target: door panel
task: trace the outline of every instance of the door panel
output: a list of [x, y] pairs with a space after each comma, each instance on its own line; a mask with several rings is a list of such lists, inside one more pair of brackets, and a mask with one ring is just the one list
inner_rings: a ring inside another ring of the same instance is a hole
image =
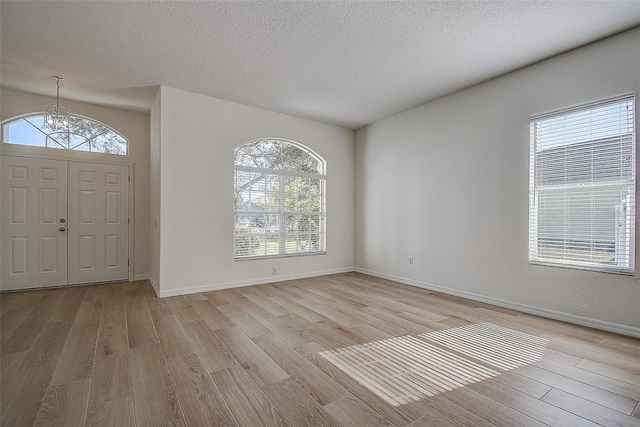
[[0, 242], [1, 259], [0, 290], [9, 290], [61, 285], [67, 284], [67, 239], [66, 224], [59, 221], [67, 219], [67, 162], [63, 161], [48, 160], [3, 156], [0, 160], [1, 179], [0, 192], [1, 207]]
[[69, 284], [124, 280], [128, 278], [128, 166], [69, 162]]

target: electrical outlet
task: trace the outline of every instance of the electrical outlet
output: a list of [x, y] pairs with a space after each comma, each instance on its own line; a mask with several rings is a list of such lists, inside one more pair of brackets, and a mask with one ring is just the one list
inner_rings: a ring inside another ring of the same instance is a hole
[[414, 264], [414, 260], [413, 256], [409, 256], [409, 264]]
[[277, 269], [276, 267], [272, 267], [272, 275], [276, 275], [277, 273]]

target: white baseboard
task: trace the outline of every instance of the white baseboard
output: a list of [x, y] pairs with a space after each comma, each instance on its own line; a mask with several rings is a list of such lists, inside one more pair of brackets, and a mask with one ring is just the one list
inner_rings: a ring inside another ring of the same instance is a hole
[[138, 274], [140, 275], [135, 275], [133, 279], [135, 281], [149, 280], [151, 279], [149, 274]]
[[160, 297], [160, 294], [159, 289], [152, 276], [151, 275], [147, 275], [150, 282], [154, 291], [156, 294], [156, 296]]
[[229, 282], [225, 283], [199, 286], [187, 288], [183, 288], [158, 292], [152, 280], [150, 279], [152, 285], [156, 291], [156, 294], [161, 298], [203, 292], [242, 287], [292, 280], [350, 272], [354, 271], [353, 267], [347, 268], [320, 271], [282, 276], [273, 276], [245, 281]]
[[433, 284], [400, 277], [356, 267], [353, 271], [413, 286], [461, 297], [468, 299], [544, 317], [616, 333], [640, 338], [640, 328], [600, 320], [571, 314], [505, 300], [453, 289], [439, 286]]

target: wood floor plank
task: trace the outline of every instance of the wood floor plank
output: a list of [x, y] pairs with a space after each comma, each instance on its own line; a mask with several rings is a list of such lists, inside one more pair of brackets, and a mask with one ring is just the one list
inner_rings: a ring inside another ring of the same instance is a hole
[[271, 333], [270, 330], [257, 320], [246, 312], [242, 311], [232, 304], [224, 304], [216, 307], [221, 311], [239, 328], [249, 337], [252, 338]]
[[547, 348], [546, 347], [543, 359], [556, 361], [562, 363], [566, 365], [575, 366], [584, 359], [573, 355]]
[[249, 315], [264, 325], [269, 331], [274, 333], [290, 345], [293, 346], [302, 345], [313, 340], [305, 333], [313, 329], [313, 325], [301, 317], [294, 313], [278, 316], [274, 316], [265, 310], [259, 309], [252, 309], [247, 311]]
[[403, 318], [388, 312], [376, 307], [368, 307], [361, 309], [361, 311], [384, 321], [401, 327], [412, 333], [418, 334], [431, 331], [432, 329], [423, 325], [414, 322]]
[[135, 427], [135, 417], [133, 400], [133, 396], [127, 396], [122, 398], [108, 401], [89, 407], [87, 412], [86, 423], [87, 427], [97, 426], [104, 427]]
[[40, 334], [46, 324], [55, 312], [57, 306], [62, 298], [63, 294], [59, 292], [54, 293], [50, 292], [42, 292], [47, 297], [37, 298], [37, 305], [33, 305], [33, 310], [25, 318], [13, 332], [10, 336], [3, 340], [0, 352], [4, 354], [29, 350]]
[[68, 334], [71, 328], [71, 322], [54, 322], [46, 324], [38, 338], [27, 354], [23, 362], [21, 369], [28, 369], [46, 365], [52, 366], [56, 364], [63, 348]]
[[379, 341], [391, 338], [394, 336], [380, 330], [373, 326], [367, 324], [359, 325], [350, 329], [363, 337], [367, 340], [371, 342]]
[[631, 355], [640, 356], [640, 339], [633, 338], [629, 337], [622, 337], [617, 335], [615, 336], [608, 336], [603, 339], [599, 344], [599, 346], [620, 351], [631, 354]]
[[51, 425], [68, 426], [80, 426], [85, 424], [88, 397], [89, 395], [90, 379], [82, 379], [77, 381], [50, 387], [46, 393], [35, 421], [34, 426], [47, 426]]
[[285, 308], [289, 311], [298, 315], [306, 320], [310, 322], [314, 322], [321, 321], [327, 318], [318, 313], [302, 305], [297, 303], [290, 299], [283, 296], [274, 296], [269, 298], [280, 306]]
[[639, 423], [637, 419], [631, 416], [598, 404], [592, 401], [587, 400], [557, 389], [552, 389], [542, 400], [555, 406], [582, 417], [593, 421], [604, 426], [638, 427]]
[[240, 426], [254, 427], [255, 426], [285, 426], [289, 425], [281, 414], [266, 396], [260, 388], [247, 373], [244, 369], [237, 367], [233, 367], [212, 373], [211, 376], [228, 405], [236, 420]]
[[19, 386], [25, 371], [20, 369], [21, 366], [28, 352], [23, 352], [11, 353], [3, 355], [0, 355], [0, 413], [2, 408], [2, 403], [5, 402], [4, 394], [13, 394]]
[[640, 419], [640, 402], [636, 407], [632, 414], [632, 417], [639, 419]]
[[102, 316], [99, 328], [98, 341], [102, 351], [106, 353], [111, 352], [128, 350], [128, 340], [126, 318], [126, 310], [124, 304], [112, 304], [103, 307]]
[[237, 424], [226, 403], [196, 354], [192, 354], [171, 358], [167, 360], [169, 371], [175, 383], [176, 393], [183, 409], [187, 423], [191, 426], [203, 426], [207, 425], [214, 426], [233, 426]]
[[136, 422], [139, 426], [154, 425], [164, 425], [179, 420], [182, 416], [175, 393], [175, 387], [170, 377], [162, 354], [162, 350], [159, 344], [153, 343], [145, 345], [141, 345], [131, 349], [129, 353], [135, 410]]
[[604, 363], [597, 362], [586, 359], [581, 359], [575, 366], [582, 369], [614, 379], [635, 385], [640, 384], [640, 374], [634, 373], [628, 370], [611, 366]]
[[88, 287], [86, 286], [74, 286], [68, 288], [56, 311], [49, 320], [49, 322], [56, 322], [71, 323], [75, 320], [78, 311], [86, 295]]
[[182, 325], [190, 341], [205, 367], [208, 373], [210, 373], [239, 365], [234, 357], [214, 332], [203, 322], [190, 322]]
[[424, 399], [418, 403], [411, 405], [417, 410], [425, 416], [437, 413], [441, 415], [449, 421], [449, 425], [456, 426], [492, 427], [494, 424], [477, 415], [471, 411], [440, 395], [436, 395], [428, 399]]
[[93, 367], [94, 358], [98, 333], [98, 327], [92, 326], [87, 327], [72, 327], [65, 341], [64, 346], [58, 359], [52, 380], [52, 384], [56, 385], [68, 383], [90, 377]]
[[345, 310], [341, 310], [340, 305], [333, 303], [328, 304], [308, 304], [307, 308], [320, 314], [326, 318], [346, 328], [352, 328], [364, 324], [364, 321], [360, 318], [351, 314], [354, 312], [348, 312]]
[[214, 292], [206, 292], [202, 294], [215, 306], [226, 305], [230, 304], [230, 301], [221, 294], [218, 292], [212, 291]]
[[181, 324], [175, 315], [174, 314], [163, 316], [155, 322], [159, 340], [164, 353], [164, 357], [167, 359], [179, 356], [185, 356], [194, 353], [194, 349], [189, 340]]
[[562, 352], [601, 363], [628, 370], [636, 374], [640, 374], [640, 367], [637, 362], [637, 357], [632, 355], [603, 347], [573, 337], [550, 332], [546, 332], [540, 336], [549, 339], [548, 347], [554, 350]]
[[289, 378], [289, 375], [237, 327], [234, 326], [216, 331], [216, 334], [258, 385], [262, 386], [279, 382]]
[[339, 427], [343, 426], [311, 397], [305, 392], [295, 380], [290, 378], [278, 383], [266, 386], [264, 390], [269, 399], [292, 426], [311, 425], [334, 426]]
[[214, 331], [232, 326], [233, 326], [233, 322], [214, 306], [210, 301], [205, 299], [204, 301], [194, 302], [193, 305], [199, 315], [208, 326]]
[[631, 414], [637, 403], [637, 400], [616, 394], [606, 390], [560, 375], [554, 373], [534, 366], [525, 366], [518, 368], [518, 374], [522, 375], [542, 383], [597, 403], [626, 414]]
[[341, 423], [345, 426], [360, 426], [364, 427], [377, 426], [394, 426], [374, 411], [363, 403], [352, 396], [347, 396], [324, 406], [325, 410]]
[[640, 383], [632, 384], [614, 379], [575, 367], [565, 365], [561, 363], [548, 360], [543, 360], [536, 363], [535, 366], [554, 373], [560, 375], [570, 378], [619, 395], [627, 397], [636, 401], [640, 400]]
[[497, 401], [485, 396], [470, 388], [466, 387], [462, 387], [442, 395], [447, 399], [465, 408], [486, 420], [498, 426], [523, 427], [543, 427], [545, 424], [530, 417]]
[[133, 393], [128, 351], [123, 350], [112, 351], [99, 346], [95, 357], [94, 368], [92, 374], [91, 388], [90, 393], [89, 406], [94, 407], [113, 400], [117, 400], [125, 397], [132, 396]]
[[203, 319], [199, 315], [195, 309], [191, 304], [188, 304], [183, 306], [177, 307], [173, 307], [172, 310], [173, 312], [182, 324], [193, 322], [203, 322]]
[[391, 424], [400, 425], [405, 425], [423, 416], [408, 405], [393, 407], [381, 399], [375, 394], [363, 386], [351, 377], [345, 374], [319, 354], [327, 349], [314, 342], [296, 348], [296, 351], [315, 365], [331, 378], [347, 390], [370, 408], [379, 414]]
[[306, 333], [310, 339], [328, 349], [333, 349], [352, 346], [353, 345], [366, 343], [367, 339], [362, 336], [355, 331], [349, 329], [328, 319], [313, 324], [313, 328]]
[[96, 300], [86, 301], [86, 296], [84, 301], [81, 303], [74, 320], [74, 327], [97, 327], [99, 326], [102, 313], [103, 304], [103, 300]]
[[343, 387], [308, 360], [290, 347], [283, 341], [275, 335], [271, 334], [253, 339], [257, 345], [283, 369], [288, 374], [296, 381], [313, 397], [322, 405], [330, 403], [347, 395], [349, 392]]
[[130, 349], [149, 344], [158, 343], [158, 338], [153, 321], [145, 305], [145, 308], [138, 310], [129, 310], [126, 315], [127, 321], [127, 327], [129, 347]]
[[541, 398], [550, 391], [552, 387], [519, 374], [517, 370], [514, 371], [506, 372], [501, 375], [494, 377], [493, 380], [494, 381], [512, 388], [537, 399]]
[[[126, 319], [126, 309], [124, 303], [104, 305], [98, 335], [93, 369], [89, 402], [89, 407], [95, 407], [97, 419], [101, 419], [105, 412], [111, 410], [112, 406], [105, 405], [108, 401], [117, 400], [133, 395], [129, 365], [128, 342]], [[122, 401], [123, 406], [127, 401]], [[123, 410], [127, 410], [124, 405]]]
[[50, 366], [42, 366], [24, 371], [21, 380], [16, 386], [12, 393], [3, 393], [0, 405], [2, 409], [0, 416], [0, 425], [5, 426], [29, 426], [33, 424], [40, 408], [42, 401], [50, 383], [54, 367]]
[[165, 316], [172, 315], [173, 312], [168, 304], [165, 299], [154, 297], [156, 296], [145, 297], [145, 301], [150, 314], [153, 321], [156, 323]]
[[245, 288], [241, 289], [240, 293], [249, 300], [274, 316], [279, 316], [284, 315], [292, 313], [284, 307], [281, 306], [269, 299], [269, 295], [264, 293], [254, 286], [254, 287]]
[[104, 306], [113, 305], [113, 304], [124, 305], [125, 301], [124, 300], [124, 283], [121, 282], [117, 283], [111, 283], [106, 285], [109, 291], [105, 295], [104, 301], [103, 302]]
[[587, 426], [594, 427], [598, 424], [563, 410], [552, 405], [527, 395], [509, 387], [500, 384], [492, 380], [487, 380], [467, 386], [488, 397], [498, 401], [526, 415], [550, 426], [556, 426], [560, 427], [571, 426]]
[[[13, 309], [10, 307], [1, 313], [3, 314], [0, 319], [0, 334], [3, 340], [7, 338], [12, 335], [22, 322], [26, 320], [33, 311], [33, 307], [21, 308], [17, 308]], [[0, 341], [0, 345], [3, 343]]]

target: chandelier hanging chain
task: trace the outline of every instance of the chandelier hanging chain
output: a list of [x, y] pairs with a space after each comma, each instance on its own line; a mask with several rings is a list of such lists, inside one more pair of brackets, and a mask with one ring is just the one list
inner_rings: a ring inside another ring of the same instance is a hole
[[60, 82], [65, 79], [60, 76], [52, 76], [56, 81], [57, 88], [56, 95], [56, 103], [55, 107], [50, 107], [46, 106], [44, 109], [45, 121], [44, 126], [53, 132], [69, 131], [70, 119], [70, 113], [68, 109], [60, 106]]

